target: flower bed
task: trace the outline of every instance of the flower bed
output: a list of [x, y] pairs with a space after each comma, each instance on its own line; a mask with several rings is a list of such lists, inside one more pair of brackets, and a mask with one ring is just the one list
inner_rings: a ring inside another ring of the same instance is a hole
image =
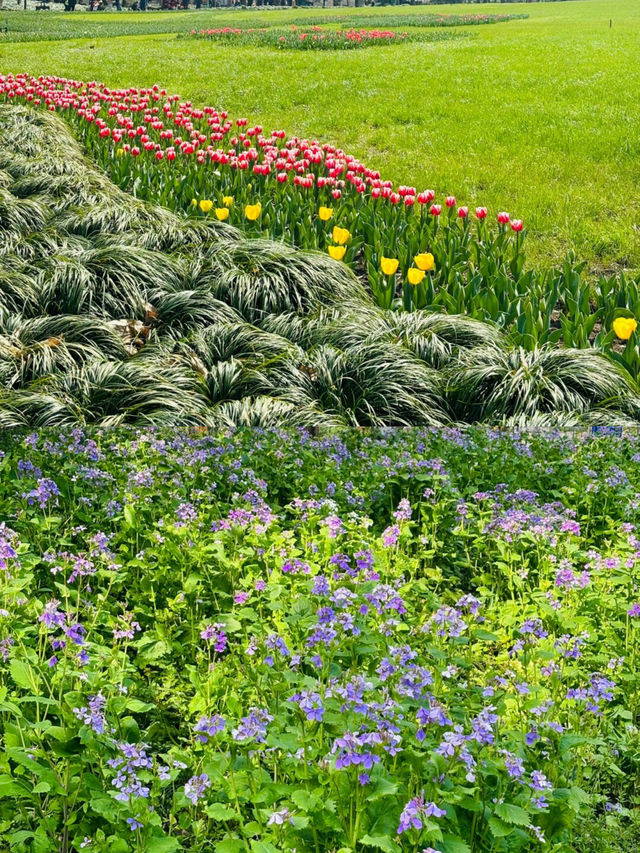
[[606, 811], [609, 826], [621, 830], [635, 802], [638, 755], [639, 682], [636, 663], [640, 638], [637, 439], [603, 440], [476, 431], [377, 433], [327, 437], [281, 431], [242, 432], [224, 436], [73, 431], [3, 437], [0, 493], [0, 642], [2, 785], [0, 839], [12, 849], [217, 853], [352, 850], [461, 852], [572, 850], [578, 821]]
[[307, 29], [299, 29], [294, 26], [286, 29], [266, 28], [234, 28], [228, 27], [191, 31], [190, 36], [200, 39], [254, 46], [269, 46], [281, 49], [326, 50], [343, 50], [378, 45], [386, 45], [410, 41], [433, 40], [433, 34], [426, 34], [422, 37], [410, 36], [405, 32], [397, 32], [386, 29], [330, 29], [314, 26]]
[[[59, 111], [74, 124], [94, 156], [120, 186], [168, 207], [220, 219], [242, 226], [251, 233], [266, 233], [275, 238], [285, 237], [299, 247], [327, 249], [335, 244], [334, 225], [342, 230], [343, 260], [366, 275], [378, 303], [389, 308], [397, 294], [399, 276], [382, 272], [382, 257], [396, 258], [402, 277], [402, 297], [407, 308], [431, 305], [439, 286], [473, 269], [480, 277], [480, 289], [501, 274], [505, 281], [519, 279], [524, 267], [523, 222], [502, 211], [490, 216], [486, 207], [476, 206], [474, 214], [451, 195], [437, 200], [434, 190], [395, 185], [335, 145], [287, 136], [284, 130], [275, 130], [266, 136], [261, 125], [250, 127], [246, 118], [231, 120], [226, 111], [211, 107], [197, 108], [160, 88], [112, 90], [101, 84], [79, 82], [52, 77], [6, 76], [0, 76], [0, 96]], [[416, 255], [431, 254], [435, 259], [428, 276], [413, 286], [406, 278]], [[256, 217], [247, 216], [247, 207], [259, 211]]]
[[[160, 88], [113, 90], [104, 85], [56, 78], [0, 75], [0, 97], [59, 112], [71, 123], [95, 159], [121, 187], [141, 197], [195, 217], [220, 220], [240, 227], [250, 235], [267, 235], [309, 250], [318, 248], [351, 267], [367, 283], [377, 303], [384, 308], [429, 309], [469, 315], [504, 327], [517, 344], [530, 350], [547, 343], [604, 350], [636, 379], [640, 372], [640, 350], [634, 324], [640, 314], [640, 282], [622, 274], [600, 279], [594, 285], [583, 277], [584, 266], [570, 258], [558, 269], [540, 271], [525, 269], [525, 225], [507, 212], [462, 204], [453, 195], [437, 197], [434, 190], [395, 185], [335, 145], [286, 135], [282, 129], [265, 134], [261, 125], [250, 127], [247, 119], [231, 120], [226, 111], [210, 107], [199, 108]], [[620, 318], [631, 321], [619, 336], [613, 322]]]

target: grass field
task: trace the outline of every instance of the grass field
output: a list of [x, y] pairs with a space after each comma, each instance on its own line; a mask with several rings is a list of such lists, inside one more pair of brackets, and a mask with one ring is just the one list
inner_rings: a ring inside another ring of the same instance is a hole
[[[640, 113], [637, 108], [640, 66], [631, 60], [639, 47], [640, 5], [636, 0], [579, 0], [563, 3], [440, 6], [428, 11], [528, 13], [529, 19], [463, 29], [467, 37], [440, 42], [401, 45], [349, 52], [289, 52], [180, 40], [177, 32], [241, 21], [279, 23], [327, 15], [327, 10], [163, 13], [0, 13], [9, 26], [9, 35], [0, 37], [0, 70], [101, 80], [111, 85], [149, 85], [157, 82], [193, 101], [217, 105], [257, 123], [339, 144], [395, 181], [453, 193], [462, 202], [506, 209], [525, 220], [530, 231], [529, 258], [536, 263], [559, 258], [571, 247], [596, 270], [640, 267], [640, 204], [637, 189], [640, 178]], [[421, 9], [388, 7], [376, 10], [379, 15], [420, 14]], [[343, 9], [331, 13], [355, 16], [359, 10]]]

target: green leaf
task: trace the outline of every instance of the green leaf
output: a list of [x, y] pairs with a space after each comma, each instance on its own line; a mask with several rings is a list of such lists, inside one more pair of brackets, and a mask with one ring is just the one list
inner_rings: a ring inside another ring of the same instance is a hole
[[215, 803], [208, 806], [205, 811], [208, 817], [216, 821], [223, 821], [227, 820], [238, 819], [239, 815], [235, 810], [228, 807], [221, 803]]
[[299, 809], [305, 812], [315, 812], [321, 805], [321, 801], [317, 796], [303, 790], [298, 790], [292, 793], [291, 798]]
[[147, 853], [174, 853], [174, 851], [182, 850], [182, 848], [178, 840], [172, 837], [152, 837], [147, 840], [146, 849]]
[[458, 838], [448, 836], [438, 843], [441, 853], [471, 853], [470, 847], [463, 841]]
[[281, 853], [274, 845], [269, 842], [265, 842], [256, 840], [251, 840], [251, 848], [254, 853]]
[[489, 818], [488, 824], [491, 833], [494, 838], [501, 838], [506, 836], [515, 831], [513, 827], [505, 823], [495, 816]]
[[38, 680], [36, 675], [28, 664], [23, 661], [15, 659], [10, 662], [10, 670], [12, 678], [18, 686], [29, 689], [33, 689]]
[[385, 853], [398, 853], [402, 848], [397, 844], [388, 836], [376, 836], [366, 835], [359, 840], [359, 843], [365, 846], [373, 847], [385, 851]]
[[222, 841], [217, 843], [215, 849], [216, 853], [240, 853], [245, 849], [242, 841], [238, 839], [227, 838]]
[[141, 700], [134, 698], [130, 698], [126, 703], [126, 708], [134, 713], [139, 712], [145, 712], [151, 710], [155, 708], [154, 704], [142, 702]]
[[520, 826], [527, 826], [530, 822], [530, 815], [526, 810], [514, 804], [506, 803], [501, 803], [496, 806], [495, 813], [499, 818], [509, 824], [514, 824]]

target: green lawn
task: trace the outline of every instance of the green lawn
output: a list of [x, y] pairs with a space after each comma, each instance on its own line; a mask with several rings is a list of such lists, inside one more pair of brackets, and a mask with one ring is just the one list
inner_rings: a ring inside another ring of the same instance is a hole
[[[111, 85], [148, 85], [157, 82], [193, 101], [218, 105], [266, 126], [337, 143], [395, 181], [455, 194], [462, 201], [507, 210], [525, 220], [530, 230], [529, 253], [531, 261], [557, 260], [570, 247], [597, 269], [640, 268], [640, 110], [637, 103], [640, 90], [640, 3], [636, 0], [576, 0], [572, 2], [435, 7], [426, 11], [528, 13], [529, 19], [465, 28], [466, 38], [340, 52], [276, 51], [178, 39], [177, 32], [241, 21], [280, 23], [329, 14], [328, 10], [161, 13], [0, 13], [9, 23], [9, 38], [27, 39], [30, 30], [34, 41], [0, 42], [0, 71], [21, 71], [102, 80]], [[387, 7], [375, 10], [379, 15], [421, 14], [417, 7]], [[357, 9], [330, 10], [353, 17]]]

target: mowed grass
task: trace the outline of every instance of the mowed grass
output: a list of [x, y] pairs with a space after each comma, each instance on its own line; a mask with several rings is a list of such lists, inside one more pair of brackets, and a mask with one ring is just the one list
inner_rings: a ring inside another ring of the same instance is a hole
[[[0, 13], [0, 21], [8, 17], [10, 30], [29, 22], [36, 39], [47, 30], [50, 38], [86, 33], [90, 37], [61, 40], [0, 43], [0, 70], [101, 80], [112, 86], [145, 86], [158, 83], [194, 102], [217, 105], [253, 122], [340, 145], [394, 181], [454, 194], [463, 203], [505, 210], [527, 221], [530, 263], [556, 262], [571, 248], [596, 271], [640, 268], [640, 108], [640, 64], [635, 59], [639, 47], [640, 7], [638, 0], [578, 0], [553, 3], [376, 8], [382, 20], [386, 15], [433, 13], [529, 13], [529, 19], [465, 28], [466, 38], [339, 52], [283, 51], [232, 46], [180, 38], [175, 33], [247, 20], [261, 26], [336, 14], [354, 18], [359, 10], [216, 11], [159, 13]], [[115, 32], [133, 32], [138, 28], [145, 33], [115, 36]]]

